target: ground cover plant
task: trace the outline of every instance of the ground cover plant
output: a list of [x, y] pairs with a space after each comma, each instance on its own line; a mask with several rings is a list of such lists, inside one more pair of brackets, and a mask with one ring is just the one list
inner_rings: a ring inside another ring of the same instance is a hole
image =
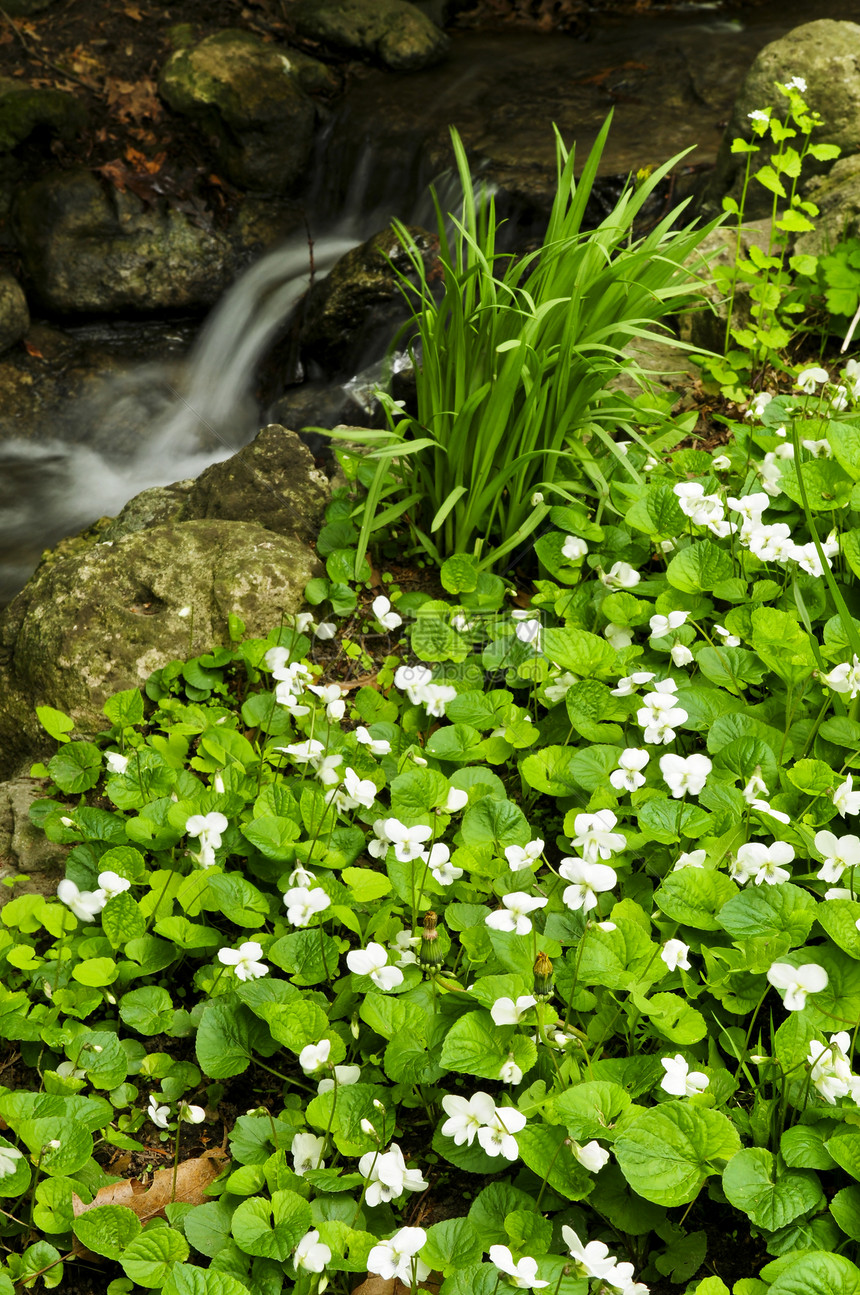
[[[593, 496], [540, 507], [539, 576], [524, 607], [477, 553], [452, 553], [438, 571], [445, 597], [388, 585], [371, 601], [351, 490], [335, 494], [319, 544], [328, 572], [307, 591], [317, 608], [254, 640], [231, 618], [231, 645], [167, 667], [106, 703], [104, 733], [89, 739], [48, 706], [39, 715], [57, 744], [32, 821], [69, 853], [55, 896], [17, 892], [0, 914], [0, 1036], [13, 1049], [0, 1078], [0, 1295], [35, 1286], [63, 1288], [76, 1266], [101, 1262], [109, 1295], [155, 1289], [170, 1295], [270, 1295], [350, 1290], [366, 1277], [463, 1295], [514, 1287], [574, 1295], [691, 1289], [702, 1295], [811, 1295], [860, 1292], [860, 897], [860, 785], [860, 365], [777, 372], [729, 427], [719, 454], [676, 447], [688, 427], [641, 424], [628, 444], [594, 451]], [[354, 626], [333, 650], [334, 614]], [[139, 1190], [118, 1164], [151, 1171]]]

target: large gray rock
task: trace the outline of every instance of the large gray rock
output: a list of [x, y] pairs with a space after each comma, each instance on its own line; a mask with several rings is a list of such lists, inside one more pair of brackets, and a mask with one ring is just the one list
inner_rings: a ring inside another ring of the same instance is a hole
[[17, 281], [12, 275], [4, 271], [0, 271], [0, 353], [5, 351], [18, 342], [27, 333], [30, 323], [29, 312], [25, 295]]
[[[722, 142], [715, 170], [705, 192], [705, 208], [708, 215], [719, 210], [722, 197], [729, 193], [739, 202], [747, 154], [731, 154], [731, 144], [735, 137], [753, 140], [749, 112], [773, 106], [774, 114], [785, 118], [787, 100], [775, 89], [774, 82], [786, 83], [797, 75], [806, 81], [805, 102], [823, 119], [823, 126], [813, 132], [813, 142], [837, 143], [846, 157], [860, 150], [860, 24], [823, 18], [803, 25], [764, 47], [752, 64], [738, 96]], [[751, 181], [745, 210], [748, 218], [760, 218], [770, 213], [773, 195], [760, 184]], [[804, 163], [803, 180], [828, 169], [831, 163], [816, 163], [810, 158]], [[768, 162], [771, 150], [766, 143], [753, 162], [753, 170]]]
[[228, 640], [228, 615], [239, 614], [251, 636], [263, 636], [287, 614], [300, 609], [306, 582], [323, 571], [309, 540], [319, 532], [328, 495], [327, 479], [315, 469], [311, 455], [292, 432], [269, 425], [249, 448], [208, 470], [198, 481], [144, 492], [108, 528], [101, 524], [48, 554], [33, 577], [0, 617], [0, 778], [16, 770], [23, 761], [44, 755], [46, 739], [35, 717], [35, 706], [46, 703], [74, 717], [80, 733], [97, 732], [105, 726], [101, 707], [116, 690], [141, 685], [155, 668]]
[[311, 152], [316, 111], [303, 86], [315, 89], [326, 88], [328, 74], [322, 65], [286, 47], [263, 43], [247, 32], [227, 30], [208, 37], [193, 48], [179, 50], [170, 57], [159, 78], [159, 91], [171, 108], [205, 125], [215, 142], [220, 167], [239, 186], [271, 192], [283, 192], [293, 187], [304, 171]]
[[0, 150], [10, 150], [28, 138], [37, 127], [46, 128], [62, 137], [72, 137], [83, 128], [87, 120], [87, 109], [72, 95], [55, 89], [35, 87], [16, 79], [0, 76]]
[[103, 185], [88, 171], [51, 174], [24, 189], [18, 196], [14, 216], [15, 232], [24, 265], [37, 297], [47, 308], [65, 314], [77, 312], [120, 313], [208, 307], [215, 303], [264, 240], [282, 238], [292, 224], [288, 212], [262, 229], [258, 219], [225, 231], [189, 218], [175, 206], [160, 202], [149, 206], [129, 190], [123, 192]]
[[406, 0], [300, 0], [290, 9], [290, 17], [302, 35], [358, 56], [375, 60], [396, 71], [417, 70], [439, 61], [448, 48], [448, 39], [432, 20]]

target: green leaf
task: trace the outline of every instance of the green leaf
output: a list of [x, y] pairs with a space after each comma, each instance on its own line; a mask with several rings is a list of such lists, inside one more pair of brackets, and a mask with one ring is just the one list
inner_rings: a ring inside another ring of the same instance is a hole
[[64, 713], [49, 706], [37, 706], [35, 712], [41, 725], [52, 738], [61, 743], [69, 742], [68, 734], [74, 729], [74, 720]]
[[[860, 1270], [844, 1256], [831, 1253], [817, 1252], [808, 1252], [784, 1256], [787, 1262], [781, 1269], [769, 1288], [768, 1295], [860, 1295]], [[762, 1275], [770, 1279], [772, 1269], [781, 1261], [777, 1260], [762, 1270]]]
[[[268, 949], [267, 958], [275, 965], [287, 971], [295, 985], [306, 986], [332, 980], [337, 974], [339, 962], [339, 947], [337, 941], [318, 926], [312, 930], [298, 930], [274, 942]], [[390, 886], [386, 877], [381, 877], [388, 890]], [[380, 874], [372, 873], [375, 878]]]
[[503, 1181], [495, 1181], [490, 1183], [479, 1192], [469, 1209], [468, 1216], [487, 1247], [492, 1244], [508, 1244], [508, 1234], [505, 1224], [506, 1217], [515, 1212], [534, 1210], [534, 1202], [529, 1194]]
[[470, 592], [476, 590], [478, 579], [478, 565], [477, 560], [472, 554], [453, 554], [443, 563], [439, 573], [442, 585], [449, 593], [456, 594], [462, 592]]
[[[163, 1295], [251, 1295], [248, 1287], [228, 1272], [219, 1271], [212, 1268], [204, 1269], [183, 1263], [173, 1266], [163, 1290]], [[262, 1286], [257, 1295], [264, 1295]]]
[[[790, 937], [790, 947], [804, 945], [821, 906], [808, 892], [790, 883], [783, 884], [746, 889], [729, 899], [719, 911], [719, 925], [737, 939]], [[856, 906], [860, 916], [860, 905]]]
[[855, 923], [860, 919], [860, 902], [846, 899], [818, 901], [815, 910], [815, 917], [837, 946], [854, 958], [860, 961], [860, 931]]
[[856, 1179], [860, 1180], [860, 1134], [846, 1132], [837, 1134], [829, 1139], [825, 1144], [826, 1149], [839, 1166]]
[[549, 1186], [570, 1200], [582, 1200], [591, 1192], [595, 1180], [577, 1160], [568, 1144], [567, 1129], [556, 1125], [529, 1123], [517, 1136], [520, 1155], [524, 1163], [541, 1179], [546, 1179]]
[[144, 936], [146, 929], [146, 921], [137, 903], [128, 891], [124, 891], [109, 899], [100, 915], [102, 928], [114, 950], [123, 948], [129, 941]]
[[102, 759], [100, 750], [94, 743], [87, 741], [67, 742], [48, 763], [49, 774], [59, 788], [68, 794], [77, 795], [94, 787], [99, 780], [102, 770]]
[[131, 727], [142, 723], [144, 716], [143, 698], [138, 688], [123, 690], [114, 694], [104, 703], [103, 712], [113, 725], [118, 728]]
[[708, 591], [721, 582], [733, 576], [734, 570], [731, 555], [723, 548], [710, 540], [700, 540], [684, 549], [673, 558], [666, 571], [666, 578], [672, 587], [687, 593], [699, 593]]
[[502, 1065], [507, 1058], [508, 1047], [503, 1043], [500, 1029], [494, 1025], [489, 1012], [480, 1010], [468, 1013], [457, 1020], [445, 1036], [440, 1057], [441, 1064], [449, 1070], [496, 1080]]
[[685, 1204], [695, 1199], [707, 1178], [721, 1169], [724, 1162], [740, 1150], [740, 1139], [730, 1120], [718, 1111], [695, 1107], [686, 1102], [672, 1101], [646, 1111], [622, 1131], [614, 1145], [616, 1159], [630, 1186], [647, 1200], [669, 1207]]
[[232, 1220], [232, 1234], [238, 1245], [248, 1254], [270, 1258], [283, 1262], [289, 1257], [294, 1247], [311, 1227], [311, 1209], [309, 1203], [293, 1191], [274, 1191], [270, 1200], [256, 1197], [242, 1201], [237, 1207]]
[[[826, 512], [846, 508], [850, 501], [854, 476], [845, 471], [838, 463], [828, 459], [806, 461], [801, 466], [808, 504], [812, 512]], [[796, 463], [784, 459], [781, 463], [781, 478], [779, 483], [782, 490], [792, 501], [799, 504], [803, 502]]]
[[259, 850], [266, 858], [278, 861], [292, 861], [294, 853], [293, 846], [301, 834], [300, 825], [293, 819], [275, 816], [261, 816], [244, 825], [241, 830], [246, 839]]
[[757, 607], [752, 611], [753, 647], [767, 666], [789, 685], [794, 686], [809, 676], [816, 667], [816, 660], [809, 637], [799, 624], [796, 618], [775, 608], [767, 607]]
[[215, 1000], [204, 1008], [196, 1038], [196, 1051], [197, 1059], [204, 1074], [213, 1079], [227, 1078], [243, 1073], [250, 1064], [252, 1049], [251, 1015], [240, 1006], [223, 1000]]
[[510, 1248], [517, 1253], [531, 1255], [544, 1255], [550, 1250], [552, 1238], [552, 1223], [533, 1209], [516, 1209], [505, 1216], [504, 1225], [509, 1241]]
[[667, 874], [654, 896], [655, 905], [674, 920], [699, 930], [712, 931], [721, 930], [720, 914], [723, 907], [739, 892], [736, 885], [726, 874], [704, 869], [687, 868]]
[[158, 986], [149, 986], [127, 992], [120, 1001], [119, 1014], [124, 1023], [141, 1034], [150, 1036], [167, 1032], [173, 1023], [174, 1010], [171, 998], [166, 989]]
[[571, 1137], [581, 1142], [586, 1142], [596, 1138], [614, 1138], [613, 1127], [618, 1118], [631, 1104], [630, 1094], [619, 1084], [605, 1081], [583, 1081], [555, 1096], [551, 1104], [552, 1117], [564, 1123]]
[[819, 1209], [824, 1200], [817, 1174], [810, 1170], [779, 1169], [776, 1156], [764, 1148], [754, 1147], [741, 1150], [730, 1160], [723, 1174], [722, 1187], [731, 1203], [748, 1215], [752, 1223], [769, 1231], [776, 1231], [808, 1212]]
[[636, 1005], [651, 1022], [657, 1033], [668, 1040], [681, 1046], [687, 1046], [705, 1038], [708, 1032], [707, 1024], [703, 1015], [678, 995], [670, 993], [658, 993], [649, 998], [634, 993], [633, 998]]
[[853, 422], [830, 421], [827, 428], [827, 438], [836, 460], [855, 481], [860, 479], [860, 424]]
[[116, 1205], [107, 1205], [93, 1208], [78, 1216], [71, 1225], [77, 1239], [88, 1249], [107, 1258], [118, 1260], [125, 1249], [141, 1232], [141, 1224], [136, 1214], [128, 1207]]
[[614, 677], [617, 672], [617, 654], [606, 639], [572, 626], [546, 629], [543, 636], [543, 653], [550, 661], [566, 670], [570, 670], [582, 676], [599, 678]]
[[39, 1159], [41, 1172], [56, 1176], [66, 1176], [79, 1172], [90, 1158], [93, 1150], [93, 1139], [91, 1134], [72, 1119], [44, 1117], [20, 1120], [18, 1134], [34, 1158]]
[[481, 1261], [484, 1251], [484, 1243], [471, 1220], [467, 1217], [449, 1219], [433, 1225], [427, 1231], [427, 1239], [421, 1253], [421, 1259], [433, 1269], [441, 1271], [445, 1277], [451, 1272]]
[[[213, 1258], [228, 1242], [231, 1235], [232, 1205], [223, 1198], [195, 1206], [183, 1219], [183, 1230], [192, 1247], [201, 1254]], [[255, 1182], [249, 1194], [258, 1193], [266, 1180], [261, 1165], [243, 1165], [231, 1175], [231, 1179], [238, 1174], [255, 1174]]]
[[711, 827], [712, 821], [711, 815], [697, 805], [655, 796], [647, 801], [638, 811], [639, 828], [652, 839], [668, 845], [682, 838], [695, 839], [707, 833]]
[[[13, 1173], [0, 1176], [0, 1198], [22, 1196], [28, 1189], [31, 1179], [31, 1168], [26, 1158], [23, 1154], [20, 1158], [15, 1159], [15, 1167]], [[0, 1134], [0, 1151], [12, 1149], [20, 1151]], [[0, 1290], [0, 1295], [4, 1294]]]
[[838, 1191], [829, 1203], [829, 1210], [839, 1227], [854, 1241], [860, 1241], [860, 1187], [854, 1186], [849, 1186]]
[[131, 1241], [120, 1257], [120, 1262], [127, 1276], [139, 1285], [152, 1288], [163, 1287], [173, 1265], [184, 1261], [190, 1253], [188, 1244], [181, 1233], [169, 1227], [151, 1227]]

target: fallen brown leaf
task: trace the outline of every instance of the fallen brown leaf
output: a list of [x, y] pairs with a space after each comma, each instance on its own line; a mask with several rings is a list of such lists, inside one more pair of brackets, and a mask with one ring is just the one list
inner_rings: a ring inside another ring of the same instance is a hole
[[197, 1205], [208, 1200], [207, 1189], [229, 1161], [229, 1155], [220, 1148], [215, 1148], [202, 1156], [181, 1162], [177, 1167], [174, 1186], [174, 1171], [172, 1167], [156, 1171], [150, 1186], [146, 1189], [136, 1177], [100, 1188], [91, 1204], [84, 1204], [76, 1195], [72, 1195], [73, 1211], [75, 1218], [96, 1207], [110, 1204], [128, 1206], [142, 1222], [164, 1213], [165, 1207], [174, 1201]]
[[[367, 1278], [352, 1290], [352, 1295], [407, 1295], [411, 1288], [405, 1285], [397, 1278], [386, 1279], [374, 1274], [368, 1274]], [[438, 1295], [442, 1280], [441, 1274], [431, 1273], [425, 1280], [418, 1283], [417, 1289], [428, 1291], [434, 1295]]]

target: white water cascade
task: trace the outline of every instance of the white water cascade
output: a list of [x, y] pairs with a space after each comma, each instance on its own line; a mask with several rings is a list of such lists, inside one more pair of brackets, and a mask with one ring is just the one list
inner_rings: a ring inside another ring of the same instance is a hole
[[[312, 277], [308, 241], [299, 237], [264, 256], [229, 289], [204, 325], [186, 360], [178, 365], [145, 364], [126, 376], [107, 379], [98, 399], [79, 412], [86, 439], [79, 442], [8, 440], [0, 444], [0, 605], [20, 588], [44, 548], [106, 515], [113, 515], [132, 497], [147, 488], [197, 476], [206, 467], [239, 451], [258, 431], [258, 410], [251, 391], [256, 365], [309, 286]], [[360, 241], [358, 235], [336, 232], [320, 239], [313, 248], [313, 280], [324, 278], [339, 258]]]

